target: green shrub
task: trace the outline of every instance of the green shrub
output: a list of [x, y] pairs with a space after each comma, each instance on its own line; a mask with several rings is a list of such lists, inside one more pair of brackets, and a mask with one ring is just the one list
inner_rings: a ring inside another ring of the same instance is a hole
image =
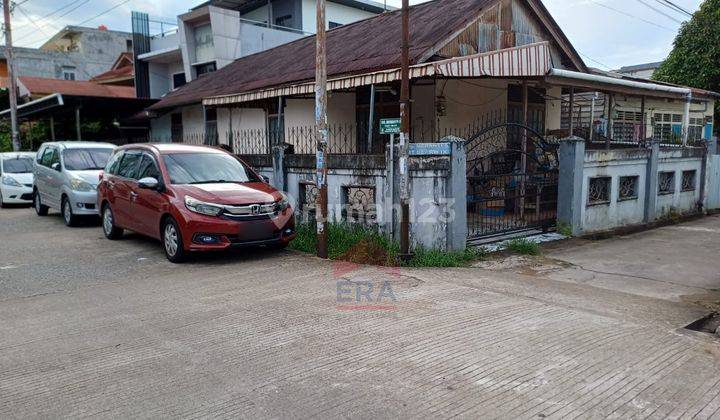
[[524, 255], [540, 255], [540, 245], [537, 243], [532, 241], [525, 238], [516, 238], [518, 239], [513, 239], [506, 242], [506, 249], [512, 252]]

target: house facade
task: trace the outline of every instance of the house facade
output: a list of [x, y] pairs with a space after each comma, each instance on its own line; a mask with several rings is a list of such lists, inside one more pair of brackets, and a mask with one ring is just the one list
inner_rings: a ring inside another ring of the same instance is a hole
[[[222, 68], [241, 57], [251, 55], [315, 33], [315, 0], [275, 0], [266, 2], [214, 0], [202, 4], [177, 17], [176, 22], [150, 18], [146, 13], [132, 12], [133, 33], [136, 39], [137, 94], [141, 97], [158, 98], [194, 79]], [[327, 26], [331, 28], [371, 17], [384, 11], [383, 5], [367, 0], [339, 0], [327, 2]]]
[[[60, 31], [38, 48], [29, 48], [17, 47], [13, 48], [16, 70], [19, 76], [49, 78], [53, 79], [86, 81], [109, 70], [121, 54], [132, 50], [132, 34], [125, 32], [109, 30], [103, 27], [95, 28], [72, 26], [67, 26]], [[0, 47], [0, 77], [7, 77], [7, 64], [4, 47]]]
[[[708, 186], [720, 186], [718, 180], [707, 178], [715, 166], [706, 156], [714, 129], [713, 111], [717, 93], [589, 69], [539, 0], [450, 0], [424, 3], [410, 8], [411, 111], [410, 150], [411, 229], [414, 243], [429, 247], [460, 248], [471, 242], [511, 232], [548, 229], [561, 219], [592, 232], [625, 223], [646, 223], [673, 212], [691, 212], [708, 205]], [[301, 214], [313, 214], [315, 201], [314, 162], [316, 143], [314, 128], [314, 37], [307, 37], [235, 61], [213, 74], [196, 80], [168, 94], [152, 107], [152, 140], [229, 146], [301, 202], [297, 207]], [[338, 206], [331, 214], [335, 221], [353, 220], [358, 213], [372, 216], [361, 219], [397, 236], [398, 217], [392, 203], [398, 203], [397, 148], [392, 137], [379, 132], [380, 119], [399, 117], [400, 12], [392, 12], [330, 30], [327, 34], [329, 202]], [[573, 149], [574, 161], [585, 164], [572, 172], [572, 188], [563, 184], [563, 143], [567, 138], [582, 141], [583, 149]], [[565, 209], [584, 209], [568, 216]]]

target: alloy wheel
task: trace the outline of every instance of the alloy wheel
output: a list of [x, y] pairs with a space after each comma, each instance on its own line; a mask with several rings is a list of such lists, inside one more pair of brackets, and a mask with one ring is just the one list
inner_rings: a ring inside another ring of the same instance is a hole
[[68, 225], [72, 222], [72, 217], [71, 208], [69, 200], [65, 200], [63, 207], [63, 216], [65, 221]]
[[113, 226], [113, 217], [112, 213], [108, 207], [106, 207], [103, 213], [103, 228], [106, 235], [110, 235], [112, 234]]
[[167, 223], [164, 230], [164, 244], [167, 254], [174, 257], [177, 252], [178, 246], [178, 237], [177, 232], [175, 228], [172, 223]]

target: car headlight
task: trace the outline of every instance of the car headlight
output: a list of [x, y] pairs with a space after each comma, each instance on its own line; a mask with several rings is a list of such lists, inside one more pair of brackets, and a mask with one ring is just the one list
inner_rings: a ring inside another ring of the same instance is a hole
[[22, 187], [22, 184], [18, 182], [15, 178], [6, 175], [2, 177], [2, 184], [15, 187]]
[[185, 204], [188, 209], [194, 212], [206, 215], [213, 216], [217, 216], [224, 211], [223, 206], [213, 204], [204, 202], [196, 199], [190, 196], [185, 196]]
[[286, 209], [291, 207], [290, 201], [286, 194], [281, 192], [282, 197], [277, 203], [276, 201], [275, 210], [278, 213], [283, 211]]
[[91, 184], [78, 178], [72, 178], [70, 182], [73, 190], [83, 192], [88, 192], [93, 191], [97, 188]]

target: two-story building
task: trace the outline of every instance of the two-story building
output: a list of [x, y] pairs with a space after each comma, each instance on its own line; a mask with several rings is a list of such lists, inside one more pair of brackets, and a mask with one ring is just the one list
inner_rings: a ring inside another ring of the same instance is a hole
[[[315, 9], [317, 3], [313, 0], [210, 0], [177, 17], [176, 22], [166, 19], [151, 18], [147, 13], [133, 12], [132, 17], [133, 34], [135, 38], [136, 82], [138, 97], [158, 98], [205, 74], [221, 69], [238, 58], [251, 55], [278, 46], [314, 33], [316, 25]], [[370, 17], [386, 10], [382, 4], [367, 0], [334, 0], [327, 3], [327, 27], [332, 28]]]
[[[113, 65], [121, 54], [132, 51], [132, 35], [127, 32], [109, 30], [103, 26], [96, 28], [73, 26], [67, 26], [60, 31], [38, 48], [13, 47], [16, 70], [19, 76], [67, 80], [87, 81], [98, 75], [108, 71]], [[5, 48], [3, 45], [0, 49], [0, 77], [7, 77], [7, 62], [5, 58]]]

